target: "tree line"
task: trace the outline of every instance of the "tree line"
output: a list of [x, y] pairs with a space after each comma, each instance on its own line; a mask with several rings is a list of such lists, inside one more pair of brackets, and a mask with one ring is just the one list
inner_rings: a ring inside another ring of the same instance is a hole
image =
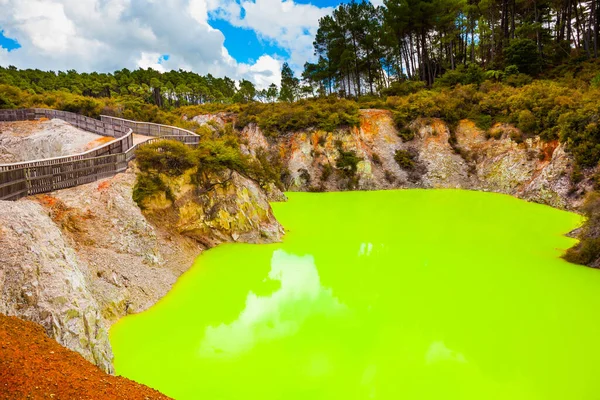
[[[93, 98], [133, 97], [163, 108], [169, 108], [210, 103], [244, 103], [254, 100], [265, 102], [274, 102], [280, 98], [279, 88], [274, 84], [265, 89], [258, 90], [252, 82], [244, 79], [237, 82], [227, 77], [215, 77], [210, 74], [202, 75], [193, 72], [181, 70], [162, 73], [151, 68], [134, 70], [124, 69], [111, 73], [79, 73], [73, 70], [64, 71], [44, 71], [37, 69], [20, 70], [13, 66], [5, 68], [0, 65], [0, 84], [10, 85], [37, 94], [54, 91], [61, 91]], [[289, 94], [282, 93], [288, 99]], [[3, 101], [0, 97], [0, 109]]]
[[333, 95], [358, 98], [364, 95], [398, 95], [411, 93], [412, 88], [431, 87], [436, 83], [479, 83], [484, 70], [488, 78], [498, 80], [519, 74], [536, 76], [546, 69], [573, 59], [580, 60], [598, 58], [598, 0], [384, 0], [384, 5], [377, 7], [365, 0], [353, 1], [337, 6], [331, 14], [320, 19], [313, 47], [318, 61], [305, 63], [302, 77], [295, 77], [292, 68], [284, 62], [279, 88], [275, 83], [259, 91], [251, 81], [243, 79], [237, 82], [227, 77], [217, 77], [181, 70], [162, 73], [151, 69], [121, 70], [111, 73], [79, 73], [73, 70], [63, 71], [20, 70], [14, 67], [0, 68], [0, 84], [10, 85], [34, 93], [61, 91], [95, 98], [132, 97], [165, 109], [206, 103], [291, 102], [302, 98]]
[[331, 14], [320, 19], [314, 45], [317, 62], [304, 64], [303, 78], [313, 92], [325, 95], [336, 93], [346, 96], [358, 96], [366, 94], [378, 94], [402, 80], [420, 80], [430, 87], [437, 78], [449, 71], [464, 70], [471, 64], [501, 74], [507, 69], [530, 75], [537, 75], [546, 67], [558, 65], [573, 57], [584, 59], [598, 57], [598, 0], [384, 0], [384, 6], [376, 7], [364, 0], [340, 5]]

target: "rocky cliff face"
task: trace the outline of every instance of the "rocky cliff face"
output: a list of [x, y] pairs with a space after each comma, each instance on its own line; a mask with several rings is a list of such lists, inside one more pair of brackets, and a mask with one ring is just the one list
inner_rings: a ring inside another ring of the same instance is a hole
[[[435, 119], [414, 121], [411, 126], [415, 138], [405, 142], [399, 137], [390, 112], [379, 110], [361, 110], [360, 128], [341, 129], [331, 133], [313, 130], [292, 133], [276, 139], [267, 139], [256, 125], [249, 125], [241, 131], [245, 153], [254, 154], [259, 148], [278, 153], [283, 159], [290, 173], [289, 190], [308, 190], [327, 191], [353, 188], [363, 190], [418, 187], [423, 188], [456, 188], [491, 191], [510, 194], [528, 200], [568, 209], [576, 209], [581, 199], [571, 194], [577, 191], [571, 182], [572, 160], [558, 142], [545, 143], [538, 138], [521, 140], [521, 134], [516, 128], [506, 125], [497, 125], [490, 130], [491, 137], [468, 120], [461, 121], [454, 130], [454, 136], [445, 122]], [[335, 167], [341, 152], [353, 151], [360, 159], [356, 172], [356, 179], [353, 183]], [[395, 157], [397, 150], [411, 156], [413, 165], [409, 168], [400, 166]]]
[[136, 173], [131, 169], [110, 179], [15, 202], [0, 202], [0, 312], [42, 324], [50, 336], [108, 372], [112, 372], [112, 354], [107, 332], [110, 325], [126, 314], [143, 311], [163, 297], [182, 273], [187, 270], [202, 250], [225, 241], [265, 242], [279, 240], [283, 231], [273, 216], [265, 193], [252, 181], [233, 173], [227, 183], [201, 193], [194, 191], [188, 181], [173, 182], [172, 187], [177, 199], [174, 203], [156, 200], [143, 213], [131, 198]]
[[147, 218], [168, 231], [193, 239], [208, 248], [226, 242], [267, 243], [281, 240], [284, 232], [283, 228], [275, 218], [269, 204], [269, 198], [286, 198], [276, 189], [272, 189], [269, 195], [254, 181], [232, 171], [224, 171], [220, 173], [210, 173], [202, 184], [195, 182], [196, 171], [190, 170], [178, 178], [163, 180], [167, 187], [169, 195], [164, 191], [144, 200], [143, 204]]
[[32, 200], [20, 202], [4, 202], [0, 208], [0, 245], [2, 249], [0, 268], [0, 313], [17, 316], [40, 323], [49, 335], [65, 346], [82, 354], [85, 358], [106, 370], [111, 371], [112, 352], [108, 343], [107, 327], [103, 320], [98, 302], [94, 297], [88, 280], [82, 270], [81, 261], [58, 227], [40, 205]]

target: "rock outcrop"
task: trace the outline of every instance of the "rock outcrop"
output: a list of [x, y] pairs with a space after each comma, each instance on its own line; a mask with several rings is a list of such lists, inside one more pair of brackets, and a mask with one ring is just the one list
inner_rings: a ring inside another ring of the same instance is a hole
[[149, 220], [169, 231], [182, 236], [193, 239], [208, 248], [226, 242], [262, 243], [280, 241], [284, 233], [283, 228], [275, 218], [269, 204], [269, 197], [274, 198], [284, 196], [275, 188], [271, 188], [270, 196], [254, 181], [235, 172], [227, 170], [220, 173], [210, 173], [201, 184], [194, 181], [198, 179], [195, 170], [190, 170], [176, 178], [162, 178], [168, 189], [143, 200], [144, 213]]
[[40, 204], [30, 200], [19, 202], [4, 202], [0, 208], [0, 245], [2, 249], [0, 268], [0, 313], [17, 316], [24, 319], [40, 323], [49, 335], [65, 346], [80, 353], [87, 359], [107, 371], [112, 371], [112, 352], [108, 343], [107, 325], [104, 323], [98, 303], [92, 294], [89, 282], [81, 268], [81, 261], [58, 227], [44, 210]]
[[[279, 154], [289, 172], [288, 190], [315, 191], [345, 190], [350, 188], [363, 190], [418, 187], [423, 188], [456, 188], [491, 191], [509, 194], [528, 200], [566, 209], [576, 209], [581, 201], [581, 196], [572, 195], [576, 190], [570, 178], [573, 166], [572, 159], [559, 142], [544, 142], [537, 138], [521, 139], [521, 133], [512, 126], [499, 124], [490, 129], [491, 135], [478, 128], [471, 121], [463, 120], [452, 130], [443, 121], [436, 119], [424, 119], [413, 121], [410, 128], [414, 135], [413, 139], [405, 142], [399, 136], [390, 112], [381, 110], [360, 110], [360, 127], [339, 129], [333, 132], [310, 130], [291, 133], [274, 139], [266, 137], [256, 125], [248, 125], [241, 132], [243, 151], [254, 156], [259, 148]], [[355, 181], [351, 182], [335, 168], [341, 151], [352, 152], [361, 159], [357, 165]], [[412, 155], [414, 164], [411, 168], [401, 167], [394, 157], [398, 150]]]
[[49, 335], [68, 348], [76, 351], [107, 372], [112, 372], [112, 354], [107, 332], [110, 325], [126, 314], [145, 310], [164, 296], [182, 273], [188, 269], [202, 250], [225, 241], [266, 242], [280, 240], [283, 230], [273, 215], [265, 194], [255, 182], [234, 173], [226, 183], [200, 193], [187, 181], [172, 182], [176, 202], [154, 201], [143, 213], [131, 198], [136, 176], [134, 169], [130, 168], [127, 172], [105, 180], [15, 202], [0, 202], [0, 312], [42, 324]]

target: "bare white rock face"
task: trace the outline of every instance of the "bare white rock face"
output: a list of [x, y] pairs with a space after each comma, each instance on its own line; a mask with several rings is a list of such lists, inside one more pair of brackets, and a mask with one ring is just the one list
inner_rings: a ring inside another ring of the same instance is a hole
[[0, 203], [0, 247], [2, 251], [0, 255], [0, 313], [15, 316], [41, 324], [49, 335], [65, 346], [82, 354], [85, 358], [99, 366], [106, 371], [112, 372], [112, 353], [108, 339], [107, 327], [102, 319], [97, 302], [91, 294], [87, 280], [79, 267], [81, 263], [72, 247], [66, 242], [61, 231], [38, 203], [32, 201], [4, 202]]

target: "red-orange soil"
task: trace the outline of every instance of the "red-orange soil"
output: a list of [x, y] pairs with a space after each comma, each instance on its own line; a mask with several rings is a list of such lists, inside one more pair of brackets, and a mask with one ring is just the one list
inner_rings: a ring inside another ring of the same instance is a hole
[[170, 399], [154, 390], [125, 378], [108, 375], [75, 352], [67, 349], [48, 337], [40, 325], [0, 314], [0, 399], [100, 399], [139, 400]]

